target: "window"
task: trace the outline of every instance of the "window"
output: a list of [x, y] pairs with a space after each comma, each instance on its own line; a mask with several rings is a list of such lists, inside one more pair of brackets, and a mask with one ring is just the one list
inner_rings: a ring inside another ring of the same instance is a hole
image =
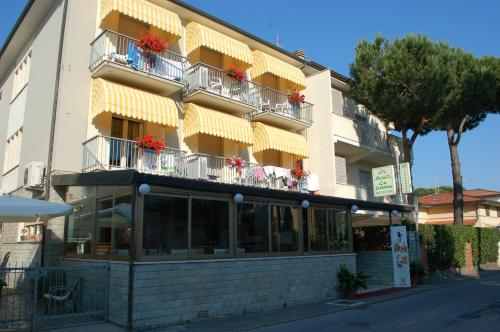
[[110, 255], [111, 251], [111, 235], [113, 219], [113, 198], [105, 198], [97, 201], [96, 228], [96, 256]]
[[313, 251], [328, 251], [327, 226], [327, 218], [326, 209], [317, 208], [313, 208], [309, 210], [311, 215], [310, 221], [310, 249]]
[[269, 217], [268, 204], [244, 203], [237, 206], [237, 226], [238, 242], [237, 253], [269, 253]]
[[489, 206], [485, 206], [485, 214], [486, 216], [490, 216], [490, 210]]
[[497, 217], [500, 217], [500, 207], [497, 207], [496, 209], [497, 213]]
[[15, 99], [17, 96], [24, 88], [28, 83], [29, 74], [30, 70], [31, 58], [31, 50], [28, 54], [19, 65], [16, 70], [14, 75], [12, 99]]
[[300, 212], [298, 208], [283, 206], [271, 205], [271, 226], [272, 248], [272, 252], [294, 252], [299, 250], [299, 246], [298, 241], [299, 237], [300, 217]]
[[28, 223], [23, 224], [20, 233], [19, 241], [24, 242], [38, 242], [42, 240], [43, 236], [43, 223], [38, 222], [36, 223], [32, 223], [28, 224]]
[[346, 250], [350, 249], [349, 231], [348, 214], [346, 210], [342, 210], [328, 210], [328, 230], [329, 246], [329, 250]]
[[92, 201], [77, 205], [73, 208], [75, 209], [73, 214], [69, 216], [67, 226], [67, 236], [65, 249], [68, 254], [89, 255], [92, 253], [92, 248], [94, 228], [94, 201]]
[[144, 201], [143, 226], [143, 241], [142, 245], [143, 255], [147, 256], [170, 255], [181, 255], [186, 256], [188, 248], [188, 198], [163, 196], [157, 195], [146, 195]]
[[112, 234], [112, 251], [113, 255], [124, 256], [128, 256], [129, 254], [131, 231], [131, 222], [132, 204], [131, 206], [132, 199], [131, 195], [120, 197], [114, 198], [114, 208]]
[[191, 216], [191, 249], [194, 254], [211, 254], [218, 255], [229, 254], [229, 202], [225, 201], [208, 200], [200, 199], [192, 199]]
[[22, 140], [22, 128], [15, 132], [12, 136], [7, 139], [6, 144], [5, 153], [4, 170], [4, 174], [19, 165]]
[[359, 185], [362, 187], [369, 188], [370, 186], [371, 180], [371, 176], [369, 171], [360, 170], [359, 173]]

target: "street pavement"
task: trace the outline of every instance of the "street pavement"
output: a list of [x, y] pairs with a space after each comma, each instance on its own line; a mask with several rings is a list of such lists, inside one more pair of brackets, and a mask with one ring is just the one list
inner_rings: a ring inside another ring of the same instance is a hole
[[451, 286], [438, 288], [431, 291], [369, 305], [355, 309], [332, 313], [326, 315], [250, 330], [259, 332], [300, 331], [313, 331], [317, 332], [328, 331], [425, 331], [500, 331], [500, 274], [495, 274], [488, 277], [466, 282], [460, 282]]

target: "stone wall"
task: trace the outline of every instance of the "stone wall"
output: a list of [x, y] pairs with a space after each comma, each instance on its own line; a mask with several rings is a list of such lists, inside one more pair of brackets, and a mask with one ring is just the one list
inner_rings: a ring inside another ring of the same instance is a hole
[[337, 297], [336, 286], [336, 274], [340, 265], [345, 263], [352, 272], [356, 270], [356, 254], [346, 254], [344, 255], [328, 255], [284, 257], [174, 262], [139, 263], [135, 265], [134, 302], [134, 328], [145, 329], [208, 318], [217, 318], [265, 310], [279, 309], [286, 306], [316, 302]]
[[358, 251], [356, 261], [358, 273], [360, 271], [370, 276], [368, 283], [372, 285], [389, 286], [393, 287], [394, 281], [392, 259], [392, 251]]

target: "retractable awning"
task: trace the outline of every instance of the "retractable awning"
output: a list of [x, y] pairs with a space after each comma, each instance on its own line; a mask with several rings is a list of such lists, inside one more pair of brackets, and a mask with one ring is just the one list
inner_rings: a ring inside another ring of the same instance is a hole
[[0, 222], [5, 223], [17, 223], [22, 222], [27, 223], [31, 222], [44, 221], [61, 216], [70, 215], [73, 211], [73, 207], [67, 204], [51, 202], [47, 201], [7, 195], [0, 196]]
[[110, 14], [115, 11], [143, 22], [169, 33], [175, 37], [180, 38], [182, 34], [182, 26], [181, 21], [178, 15], [170, 11], [145, 0], [101, 0], [100, 5], [100, 11], [101, 19], [104, 20]]
[[92, 94], [91, 113], [93, 118], [105, 112], [109, 112], [115, 114], [162, 125], [172, 129], [177, 128], [179, 123], [178, 116], [177, 105], [172, 99], [153, 94], [147, 92], [111, 82], [99, 78], [92, 81]]
[[239, 61], [248, 66], [252, 66], [252, 53], [249, 46], [237, 40], [212, 29], [195, 22], [191, 22], [186, 25], [186, 52], [189, 54], [198, 48], [205, 47], [231, 57]]
[[197, 105], [193, 103], [185, 103], [185, 115], [183, 125], [184, 137], [189, 137], [198, 134], [204, 134], [219, 137], [237, 142], [243, 145], [253, 145], [253, 135], [250, 123], [244, 119]]
[[288, 153], [295, 156], [300, 159], [305, 159], [309, 157], [309, 147], [307, 141], [303, 136], [281, 129], [263, 124], [259, 122], [253, 122], [254, 138], [253, 153], [269, 150], [273, 150]]
[[303, 90], [306, 86], [306, 81], [304, 73], [299, 68], [258, 50], [252, 51], [253, 59], [253, 64], [250, 70], [253, 79], [265, 74], [268, 73], [287, 80], [294, 89], [299, 90]]

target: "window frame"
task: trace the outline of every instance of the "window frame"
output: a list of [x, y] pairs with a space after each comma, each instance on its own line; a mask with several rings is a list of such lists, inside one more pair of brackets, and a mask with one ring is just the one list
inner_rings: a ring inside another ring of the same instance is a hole
[[[12, 86], [12, 91], [11, 102], [12, 104], [27, 86], [28, 86], [31, 69], [32, 53], [31, 48], [22, 58], [22, 59], [17, 65], [14, 74]], [[24, 66], [28, 67], [23, 70]]]
[[235, 204], [235, 216], [234, 220], [235, 236], [234, 248], [235, 252], [235, 257], [239, 258], [250, 257], [267, 257], [271, 256], [272, 252], [271, 248], [272, 244], [271, 233], [270, 235], [271, 227], [271, 213], [270, 202], [261, 200], [261, 201], [254, 199], [246, 200], [240, 205], [247, 204], [252, 204], [265, 205], [267, 210], [267, 222], [268, 250], [267, 252], [249, 253], [245, 252], [245, 253], [238, 252], [238, 239], [239, 241], [238, 234], [238, 207], [240, 204]]
[[[308, 253], [312, 255], [331, 254], [342, 254], [354, 252], [353, 251], [352, 224], [351, 217], [348, 207], [343, 206], [339, 205], [338, 206], [324, 205], [314, 204], [308, 208], [307, 215], [308, 216], [307, 225], [309, 234], [309, 238], [308, 243], [309, 244]], [[349, 244], [349, 249], [331, 249], [330, 232], [330, 211], [346, 212], [347, 232], [347, 236]], [[312, 209], [324, 209], [326, 214], [326, 229], [327, 233], [326, 237], [327, 241], [327, 250], [325, 251], [312, 250], [311, 247], [311, 232], [310, 232], [312, 220]], [[304, 253], [306, 253], [305, 248], [304, 249]]]
[[23, 135], [23, 125], [12, 134], [6, 140], [4, 155], [3, 176], [9, 173], [13, 170], [19, 167], [20, 163], [22, 147]]

